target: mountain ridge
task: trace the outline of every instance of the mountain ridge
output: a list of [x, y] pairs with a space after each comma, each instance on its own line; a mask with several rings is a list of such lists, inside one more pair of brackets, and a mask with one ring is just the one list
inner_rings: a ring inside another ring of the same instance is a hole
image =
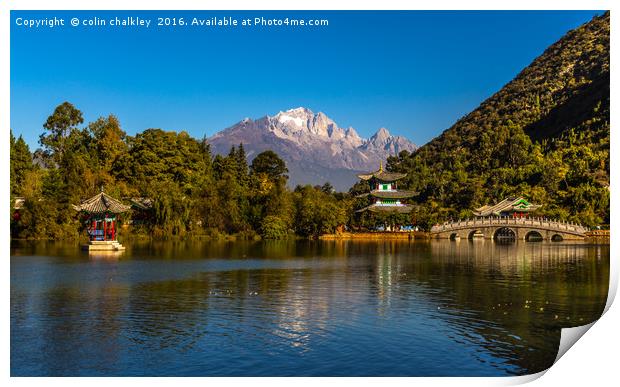
[[315, 113], [306, 107], [298, 107], [279, 112], [273, 116], [267, 115], [256, 119], [246, 118], [206, 139], [214, 154], [227, 154], [232, 146], [243, 144], [249, 161], [264, 150], [272, 150], [280, 155], [286, 162], [290, 171], [290, 185], [305, 184], [322, 184], [329, 181], [336, 189], [346, 191], [356, 180], [355, 175], [361, 171], [373, 170], [390, 155], [395, 155], [404, 150], [411, 151], [418, 149], [416, 145], [403, 136], [392, 136], [386, 128], [379, 128], [375, 134], [367, 139], [361, 137], [353, 127], [343, 128], [321, 111]]

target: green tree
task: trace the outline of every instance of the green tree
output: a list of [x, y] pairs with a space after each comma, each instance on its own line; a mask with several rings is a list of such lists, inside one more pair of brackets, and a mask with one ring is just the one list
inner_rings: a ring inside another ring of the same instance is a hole
[[52, 115], [48, 117], [43, 126], [46, 131], [40, 136], [40, 143], [44, 148], [46, 155], [51, 157], [57, 163], [61, 162], [66, 146], [66, 139], [72, 131], [77, 129], [77, 126], [84, 122], [81, 111], [76, 108], [70, 102], [64, 102], [56, 107]]
[[[287, 170], [285, 162], [276, 154], [272, 151], [266, 151], [259, 154], [251, 163], [250, 170], [251, 193], [250, 198], [250, 221], [254, 228], [258, 230], [263, 237], [272, 239], [285, 236], [291, 226], [293, 219], [292, 214], [293, 206], [290, 194], [286, 188]], [[269, 218], [267, 225], [264, 221]], [[277, 233], [273, 230], [283, 231]]]
[[286, 181], [288, 178], [287, 174], [288, 170], [285, 163], [275, 152], [269, 150], [263, 152], [256, 156], [252, 162], [250, 168], [250, 173], [253, 175], [265, 174], [271, 181], [282, 180]]
[[296, 233], [303, 236], [317, 237], [323, 234], [335, 232], [337, 227], [345, 224], [348, 219], [347, 212], [351, 209], [340, 202], [332, 195], [327, 194], [320, 189], [308, 185], [301, 187], [297, 187], [294, 192], [295, 214], [295, 218], [294, 225]]
[[32, 170], [34, 167], [32, 160], [32, 155], [27, 144], [26, 144], [21, 135], [20, 135], [16, 141], [11, 130], [10, 133], [10, 185], [11, 197], [21, 195], [25, 174]]
[[98, 164], [98, 169], [100, 173], [110, 174], [114, 165], [118, 159], [127, 153], [128, 149], [126, 141], [126, 134], [121, 128], [120, 122], [117, 117], [112, 114], [105, 118], [101, 117], [87, 126], [92, 136], [94, 145], [90, 151], [94, 151], [93, 158], [97, 160]]

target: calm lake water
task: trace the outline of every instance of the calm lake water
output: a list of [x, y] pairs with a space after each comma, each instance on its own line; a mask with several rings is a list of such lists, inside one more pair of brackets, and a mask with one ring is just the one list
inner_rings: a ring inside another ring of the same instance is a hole
[[128, 250], [118, 257], [90, 257], [74, 244], [16, 244], [11, 246], [11, 376], [134, 376], [288, 376], [494, 376], [530, 374], [549, 367], [557, 354], [561, 328], [585, 324], [599, 318], [607, 299], [610, 246], [575, 243], [522, 243], [502, 245], [488, 241], [378, 242], [301, 242], [163, 242], [127, 245]]

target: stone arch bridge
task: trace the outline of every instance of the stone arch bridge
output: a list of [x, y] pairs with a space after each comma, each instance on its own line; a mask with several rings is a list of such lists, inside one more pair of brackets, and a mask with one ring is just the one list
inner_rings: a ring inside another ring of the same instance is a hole
[[566, 240], [577, 240], [585, 238], [588, 229], [578, 224], [541, 218], [488, 217], [481, 217], [436, 225], [431, 228], [431, 237], [447, 239], [475, 239], [473, 238], [520, 240], [530, 241], [537, 240], [559, 241]]

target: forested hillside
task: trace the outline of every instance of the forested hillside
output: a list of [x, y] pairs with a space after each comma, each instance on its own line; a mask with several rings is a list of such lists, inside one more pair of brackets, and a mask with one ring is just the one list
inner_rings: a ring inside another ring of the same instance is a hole
[[568, 33], [559, 41], [554, 44], [503, 88], [436, 138], [412, 154], [405, 152], [388, 159], [388, 170], [409, 173], [402, 185], [420, 192], [417, 220], [427, 226], [442, 220], [470, 216], [472, 208], [500, 200], [510, 195], [522, 195], [537, 203], [543, 204], [542, 213], [552, 217], [578, 222], [591, 226], [609, 222], [610, 59], [609, 55], [610, 33], [610, 15], [607, 13]]

